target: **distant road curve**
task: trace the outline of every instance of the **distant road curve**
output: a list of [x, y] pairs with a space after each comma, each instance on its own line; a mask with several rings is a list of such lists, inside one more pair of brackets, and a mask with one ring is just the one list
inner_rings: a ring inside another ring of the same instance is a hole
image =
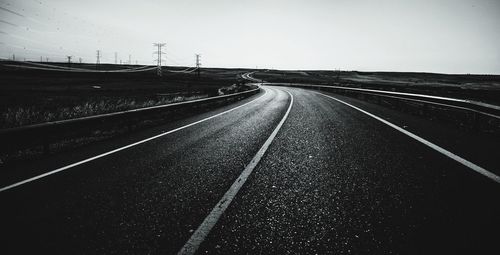
[[[447, 157], [456, 161], [461, 164], [478, 173], [500, 184], [500, 176], [499, 176], [484, 168], [461, 157], [460, 156], [433, 143], [390, 122], [382, 118], [362, 109], [337, 98], [327, 95], [321, 93], [317, 93], [339, 102], [365, 114], [393, 128], [418, 141], [422, 143]], [[387, 93], [399, 95], [408, 95], [421, 96], [425, 98], [429, 98], [444, 99], [449, 101], [464, 102], [473, 102], [476, 104], [480, 103], [473, 101], [453, 98], [432, 96], [420, 94], [416, 94], [393, 92], [387, 91]], [[249, 72], [242, 75], [242, 78], [252, 81], [257, 81], [262, 82], [262, 80], [257, 79], [251, 76], [254, 72]], [[352, 89], [373, 92], [377, 90], [365, 89], [358, 89], [354, 88]], [[488, 107], [496, 108], [499, 106], [489, 105]], [[284, 83], [278, 83], [275, 85], [287, 85]], [[266, 85], [271, 85], [272, 87], [273, 83], [266, 83]], [[500, 118], [499, 116], [491, 115], [496, 118]], [[329, 87], [327, 86], [319, 86], [322, 87]], [[452, 107], [456, 106], [450, 105]]]

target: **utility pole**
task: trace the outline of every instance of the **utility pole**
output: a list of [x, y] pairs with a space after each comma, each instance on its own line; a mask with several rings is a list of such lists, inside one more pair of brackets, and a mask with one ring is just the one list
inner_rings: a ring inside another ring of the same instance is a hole
[[101, 55], [101, 51], [99, 50], [97, 50], [97, 53], [96, 58], [97, 56], [96, 65], [96, 69], [99, 69]]
[[132, 62], [131, 61], [131, 55], [129, 53], [129, 64], [130, 66]]
[[201, 56], [200, 54], [196, 54], [196, 67], [197, 75], [198, 79], [200, 77], [200, 73], [201, 59], [200, 60]]
[[46, 62], [49, 62], [49, 58], [47, 56], [46, 58]]
[[116, 66], [117, 62], [118, 55], [116, 51], [114, 54], [115, 61], [114, 62]]
[[162, 52], [164, 55], [165, 53], [161, 51], [161, 48], [165, 46], [167, 44], [163, 43], [154, 43], [153, 46], [158, 48], [156, 49], [157, 50], [153, 53], [157, 55], [157, 60], [156, 58], [157, 64], [157, 74], [158, 76], [162, 76], [162, 72], [161, 68], [162, 62], [161, 63], [162, 59], [161, 56]]
[[71, 62], [72, 56], [67, 56], [68, 62], [68, 67], [72, 66], [71, 65]]
[[13, 55], [13, 61], [15, 61], [16, 60], [15, 55], [14, 53]]
[[43, 60], [42, 56], [40, 56], [40, 62], [44, 61]]

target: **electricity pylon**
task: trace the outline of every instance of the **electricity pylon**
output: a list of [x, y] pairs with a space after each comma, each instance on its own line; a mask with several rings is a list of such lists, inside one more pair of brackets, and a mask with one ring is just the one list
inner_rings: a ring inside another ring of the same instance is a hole
[[157, 48], [155, 52], [153, 53], [157, 55], [156, 63], [157, 61], [157, 74], [158, 76], [162, 76], [162, 68], [161, 70], [162, 63], [162, 59], [161, 55], [166, 53], [161, 51], [161, 49], [167, 44], [165, 43], [153, 43], [153, 46]]
[[201, 56], [200, 54], [196, 54], [196, 66], [197, 76], [200, 77], [200, 72], [201, 60]]
[[71, 66], [71, 62], [72, 56], [67, 56], [68, 62], [68, 63], [69, 68]]
[[97, 50], [97, 53], [96, 58], [97, 56], [96, 64], [96, 68], [97, 70], [100, 64], [101, 52], [100, 50]]

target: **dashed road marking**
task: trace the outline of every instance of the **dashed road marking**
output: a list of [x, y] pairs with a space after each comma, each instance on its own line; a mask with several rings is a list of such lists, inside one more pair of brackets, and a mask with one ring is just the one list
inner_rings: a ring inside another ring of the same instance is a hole
[[240, 189], [244, 184], [253, 170], [258, 164], [261, 159], [272, 142], [288, 116], [292, 107], [294, 99], [292, 95], [288, 92], [291, 99], [290, 104], [285, 114], [274, 130], [253, 158], [240, 175], [234, 182], [229, 189], [220, 200], [185, 244], [177, 254], [180, 255], [194, 254], [218, 221], [220, 217], [229, 206]]

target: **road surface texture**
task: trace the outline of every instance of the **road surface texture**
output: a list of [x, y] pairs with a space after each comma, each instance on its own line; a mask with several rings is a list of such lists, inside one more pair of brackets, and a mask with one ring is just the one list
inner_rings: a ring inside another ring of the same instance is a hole
[[[175, 254], [179, 252], [206, 254], [497, 254], [500, 222], [500, 183], [445, 155], [365, 113], [334, 99], [338, 99], [371, 113], [484, 168], [495, 176], [500, 174], [499, 141], [485, 135], [473, 135], [462, 130], [350, 98], [304, 89], [266, 86], [261, 93], [237, 103], [196, 116], [32, 162], [1, 166], [1, 188], [119, 148], [123, 149], [1, 191], [2, 254]], [[226, 198], [235, 185], [239, 188], [231, 199]], [[247, 180], [240, 179], [243, 173], [249, 173]], [[122, 146], [144, 141], [128, 148]], [[218, 209], [219, 215], [211, 217]]]

